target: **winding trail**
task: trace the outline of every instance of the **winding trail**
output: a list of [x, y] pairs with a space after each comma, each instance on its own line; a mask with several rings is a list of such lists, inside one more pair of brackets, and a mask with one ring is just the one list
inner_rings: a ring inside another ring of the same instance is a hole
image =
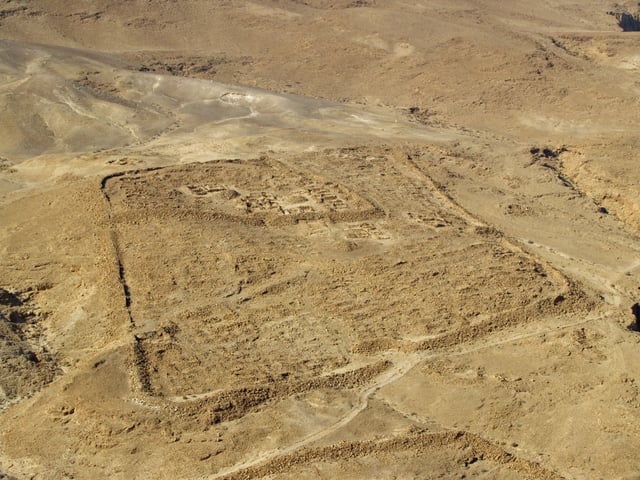
[[[401, 379], [420, 363], [431, 359], [455, 357], [516, 342], [525, 339], [570, 329], [609, 318], [620, 312], [616, 308], [622, 303], [621, 299], [630, 293], [612, 286], [609, 292], [615, 297], [611, 304], [614, 308], [584, 316], [567, 315], [559, 325], [557, 317], [537, 322], [533, 325], [522, 325], [504, 328], [461, 345], [446, 345], [442, 348], [403, 352], [396, 350], [389, 350], [377, 354], [371, 359], [388, 361], [392, 365], [373, 380], [358, 396], [355, 405], [339, 419], [327, 427], [318, 430], [286, 446], [268, 451], [221, 470], [215, 474], [201, 478], [216, 479], [237, 475], [309, 447], [346, 427], [368, 408], [370, 401], [380, 389]], [[134, 363], [130, 371], [134, 385], [137, 385], [136, 400], [150, 408], [168, 408], [214, 397], [219, 391], [204, 392], [187, 398], [171, 398], [159, 399], [154, 396], [145, 370], [144, 353], [138, 350], [135, 333], [135, 322], [131, 310], [132, 297], [127, 285], [126, 272], [121, 256], [116, 226], [111, 222], [111, 232], [127, 309], [133, 337]], [[466, 210], [445, 192], [424, 172], [413, 163], [410, 155], [396, 150], [394, 158], [405, 171], [425, 184], [442, 206], [465, 220], [469, 225], [478, 228], [494, 228]], [[543, 265], [545, 270], [565, 289], [572, 288], [572, 281], [552, 264], [522, 248], [518, 240], [510, 238], [499, 232], [501, 243], [508, 249]], [[111, 202], [106, 187], [109, 179], [125, 175], [129, 172], [119, 172], [104, 178], [101, 183], [102, 191], [111, 209]], [[633, 270], [640, 266], [640, 262], [634, 262], [628, 267]], [[544, 246], [536, 245], [538, 249]]]
[[493, 340], [483, 338], [479, 342], [451, 351], [429, 351], [407, 354], [391, 354], [387, 352], [386, 356], [398, 357], [391, 368], [381, 375], [366, 389], [358, 396], [358, 400], [351, 410], [336, 422], [285, 447], [265, 452], [258, 456], [222, 470], [211, 476], [201, 477], [210, 480], [220, 479], [268, 462], [280, 456], [284, 456], [329, 436], [346, 426], [368, 407], [370, 401], [380, 389], [399, 380], [422, 362], [430, 359], [463, 356], [471, 353], [517, 342], [525, 339], [538, 337], [553, 332], [559, 332], [571, 329], [611, 317], [617, 312], [611, 310], [584, 318], [579, 318], [556, 325], [551, 326], [537, 324], [535, 330], [523, 332], [516, 332], [504, 338]]
[[[317, 431], [285, 447], [264, 452], [258, 456], [224, 469], [213, 475], [204, 477], [208, 479], [233, 478], [243, 478], [243, 472], [247, 472], [247, 478], [251, 478], [251, 471], [280, 457], [284, 457], [313, 444], [335, 433], [346, 426], [368, 407], [370, 401], [380, 389], [397, 381], [422, 362], [430, 359], [462, 356], [475, 352], [517, 342], [526, 339], [571, 329], [587, 324], [596, 322], [620, 315], [620, 308], [624, 298], [629, 300], [631, 292], [614, 285], [624, 274], [610, 278], [611, 282], [602, 282], [613, 298], [608, 303], [612, 308], [583, 317], [566, 319], [563, 323], [550, 325], [538, 322], [532, 329], [527, 326], [517, 328], [514, 332], [509, 334], [504, 330], [498, 332], [500, 338], [483, 337], [478, 341], [460, 348], [452, 348], [436, 351], [426, 351], [402, 354], [387, 352], [383, 355], [392, 360], [394, 364], [388, 371], [381, 375], [359, 395], [357, 402], [350, 411], [332, 425]], [[396, 154], [395, 158], [403, 164], [425, 183], [442, 205], [460, 216], [470, 224], [479, 227], [492, 227], [465, 209], [439, 188], [436, 183], [413, 163], [410, 155], [405, 156]], [[569, 287], [573, 283], [567, 276], [553, 265], [520, 246], [522, 239], [513, 239], [503, 236], [503, 242], [508, 248], [545, 265], [545, 269], [558, 281]], [[640, 267], [640, 260], [628, 265], [627, 271], [633, 271]], [[533, 478], [551, 478], [555, 474], [546, 473], [533, 474]], [[539, 249], [544, 246], [536, 245]]]

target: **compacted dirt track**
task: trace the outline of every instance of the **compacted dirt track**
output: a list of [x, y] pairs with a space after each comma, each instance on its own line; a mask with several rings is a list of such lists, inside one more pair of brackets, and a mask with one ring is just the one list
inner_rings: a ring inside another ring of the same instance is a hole
[[640, 297], [637, 148], [637, 34], [631, 31], [637, 4], [553, 1], [534, 6], [524, 2], [355, 1], [93, 2], [90, 8], [61, 2], [12, 0], [0, 8], [0, 283], [0, 478], [488, 478], [507, 479], [636, 478], [637, 470], [640, 344], [630, 308]]

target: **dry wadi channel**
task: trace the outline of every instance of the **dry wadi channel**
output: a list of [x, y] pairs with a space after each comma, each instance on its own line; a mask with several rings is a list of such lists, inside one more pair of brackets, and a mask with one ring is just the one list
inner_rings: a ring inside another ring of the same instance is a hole
[[640, 479], [640, 340], [635, 319], [640, 315], [640, 176], [638, 168], [639, 22], [636, 2], [550, 1], [539, 4], [493, 1], [157, 0], [74, 2], [9, 0], [0, 9], [0, 479], [96, 478], [239, 479], [337, 478]]

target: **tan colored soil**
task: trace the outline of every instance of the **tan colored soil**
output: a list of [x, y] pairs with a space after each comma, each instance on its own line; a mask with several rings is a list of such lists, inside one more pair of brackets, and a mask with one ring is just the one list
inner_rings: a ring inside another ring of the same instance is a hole
[[640, 340], [630, 308], [640, 298], [640, 171], [637, 167], [640, 82], [637, 32], [623, 32], [617, 23], [623, 13], [638, 17], [637, 2], [352, 0], [153, 0], [76, 2], [9, 0], [0, 7], [0, 435], [0, 478], [165, 478], [169, 479], [356, 478], [637, 479], [640, 442]]

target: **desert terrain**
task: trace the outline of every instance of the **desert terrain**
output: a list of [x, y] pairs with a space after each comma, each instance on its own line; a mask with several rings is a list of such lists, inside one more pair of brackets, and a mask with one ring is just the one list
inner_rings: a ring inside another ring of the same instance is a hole
[[0, 479], [640, 479], [640, 341], [631, 307], [640, 300], [640, 16], [638, 2], [449, 0], [107, 0], [64, 2], [57, 0], [5, 0], [0, 11]]

